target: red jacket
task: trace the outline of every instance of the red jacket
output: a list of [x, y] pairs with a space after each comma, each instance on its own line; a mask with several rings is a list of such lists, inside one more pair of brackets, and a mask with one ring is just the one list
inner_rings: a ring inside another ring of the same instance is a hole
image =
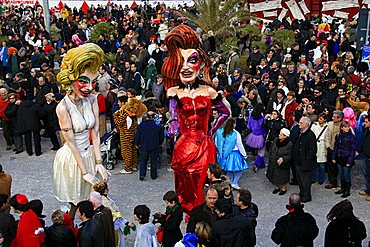
[[295, 100], [293, 101], [289, 104], [286, 105], [285, 113], [285, 117], [284, 115], [286, 122], [287, 120], [287, 124], [289, 128], [293, 125], [294, 121], [293, 118], [293, 114], [294, 112], [297, 108], [299, 106], [298, 104]]
[[20, 216], [20, 218], [15, 239], [12, 241], [11, 246], [14, 247], [40, 247], [44, 246], [44, 242], [45, 234], [39, 219], [31, 209], [22, 213]]
[[4, 120], [8, 120], [7, 116], [5, 115], [5, 111], [7, 107], [10, 103], [10, 101], [8, 100], [5, 101], [3, 98], [0, 98], [0, 118]]
[[106, 112], [106, 105], [105, 98], [100, 92], [97, 96], [97, 101], [99, 109], [99, 115], [104, 115]]

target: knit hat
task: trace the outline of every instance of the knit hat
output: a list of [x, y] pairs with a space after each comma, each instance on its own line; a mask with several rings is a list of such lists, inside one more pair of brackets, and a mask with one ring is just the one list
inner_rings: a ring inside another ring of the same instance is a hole
[[148, 62], [148, 64], [154, 66], [156, 62], [153, 58], [150, 58]]
[[290, 135], [290, 131], [288, 129], [284, 128], [283, 128], [279, 131], [282, 133], [287, 137], [291, 136]]

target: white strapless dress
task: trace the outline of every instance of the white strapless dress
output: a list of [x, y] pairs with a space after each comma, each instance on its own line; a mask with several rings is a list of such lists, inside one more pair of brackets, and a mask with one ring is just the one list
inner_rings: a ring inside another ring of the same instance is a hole
[[[64, 144], [57, 152], [55, 157], [53, 171], [53, 192], [57, 199], [62, 202], [71, 202], [75, 204], [83, 200], [87, 200], [90, 194], [93, 190], [92, 185], [84, 180], [82, 177], [82, 173], [79, 168], [75, 159], [68, 145]], [[82, 99], [82, 109], [83, 115], [79, 112], [75, 104], [71, 102], [68, 96], [65, 96], [62, 101], [67, 105], [68, 111], [71, 118], [74, 135], [75, 145], [78, 150], [79, 151], [86, 169], [90, 174], [94, 175], [96, 174], [95, 167], [95, 157], [93, 152], [93, 148], [89, 141], [90, 131], [88, 130], [92, 129], [95, 123], [95, 118], [92, 109], [92, 102], [94, 95], [89, 95], [91, 96]]]

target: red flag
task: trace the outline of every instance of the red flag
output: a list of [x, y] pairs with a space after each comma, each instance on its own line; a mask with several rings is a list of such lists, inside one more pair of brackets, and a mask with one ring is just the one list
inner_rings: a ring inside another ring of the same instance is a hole
[[134, 9], [137, 5], [135, 1], [134, 1], [131, 6], [131, 9]]
[[35, 3], [36, 8], [38, 6], [40, 6], [39, 2], [37, 0]]
[[81, 7], [85, 15], [87, 15], [89, 7], [87, 3], [85, 2], [87, 1], [84, 1]]
[[61, 0], [60, 0], [57, 8], [58, 10], [62, 10], [64, 6]]

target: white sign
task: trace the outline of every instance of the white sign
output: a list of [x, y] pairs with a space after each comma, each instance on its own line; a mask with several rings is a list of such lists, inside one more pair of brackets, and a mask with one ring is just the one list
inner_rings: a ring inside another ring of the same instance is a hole
[[337, 1], [332, 1], [322, 2], [322, 11], [330, 11], [342, 9], [348, 8], [359, 7], [358, 0], [335, 0]]
[[251, 13], [263, 11], [279, 9], [282, 7], [281, 2], [283, 0], [275, 0], [271, 1], [270, 0], [266, 1], [257, 3], [250, 3], [249, 5], [250, 11]]

